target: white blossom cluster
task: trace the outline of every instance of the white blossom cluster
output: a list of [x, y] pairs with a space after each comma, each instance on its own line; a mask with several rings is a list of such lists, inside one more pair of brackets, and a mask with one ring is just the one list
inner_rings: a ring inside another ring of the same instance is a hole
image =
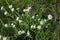
[[18, 18], [20, 17], [16, 17], [16, 21], [18, 21], [20, 23], [23, 21]]
[[23, 9], [23, 12], [29, 12], [31, 8], [32, 7], [27, 7], [27, 9]]
[[[1, 6], [1, 10], [5, 10], [4, 14], [5, 15], [9, 14], [8, 13], [5, 9], [4, 6]], [[8, 6], [13, 13], [14, 9], [12, 6], [12, 5], [11, 5]]]
[[12, 5], [9, 5], [9, 7], [13, 13], [14, 9]]
[[11, 23], [11, 25], [14, 29], [15, 28], [15, 24]]
[[7, 40], [7, 37], [3, 37], [3, 40]]
[[3, 39], [2, 39], [2, 35], [0, 35], [0, 40], [8, 40], [7, 39], [7, 37], [3, 37]]
[[[15, 25], [16, 24], [11, 23], [10, 27], [11, 25], [14, 29]], [[9, 27], [9, 25], [8, 24], [4, 24], [5, 27]]]
[[20, 31], [22, 30], [18, 31], [18, 35], [24, 34], [26, 32], [24, 30]]
[[31, 29], [35, 29], [36, 27], [36, 25], [31, 25]]
[[4, 24], [5, 27], [8, 27], [8, 24]]
[[[36, 28], [40, 30], [42, 28], [42, 24], [43, 26], [47, 21], [48, 20], [52, 20], [53, 16], [50, 14], [46, 17], [49, 19], [45, 19], [41, 20], [40, 18], [36, 19], [38, 20], [40, 24], [37, 26], [35, 24], [30, 26], [31, 29], [36, 29]], [[23, 30], [19, 30], [18, 32], [18, 36], [19, 35], [26, 33], [28, 37], [30, 35], [30, 31], [28, 29], [27, 33]], [[31, 8], [32, 7], [27, 7], [27, 9], [24, 9], [21, 11], [25, 12], [29, 12]], [[23, 21], [19, 19], [21, 18], [17, 16], [16, 18], [16, 22], [17, 21], [20, 23]], [[12, 5], [11, 5], [8, 6], [13, 13], [14, 9]], [[14, 29], [16, 25], [13, 23], [11, 23], [10, 27], [11, 25]], [[5, 10], [4, 15], [7, 15], [9, 13], [6, 11]], [[36, 17], [34, 15], [30, 18], [34, 19]], [[8, 38], [4, 37], [3, 36], [3, 40], [6, 40]], [[4, 24], [5, 27], [8, 27], [8, 24]], [[3, 8], [5, 7], [1, 6], [1, 10], [5, 9]], [[18, 7], [17, 10], [19, 9]], [[40, 15], [35, 15], [38, 16]], [[0, 37], [1, 39], [1, 34]]]

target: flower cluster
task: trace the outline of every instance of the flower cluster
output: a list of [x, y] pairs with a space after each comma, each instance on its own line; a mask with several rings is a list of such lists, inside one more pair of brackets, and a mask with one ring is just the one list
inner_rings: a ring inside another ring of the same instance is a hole
[[[22, 11], [25, 12], [25, 14], [22, 14], [23, 15], [23, 17], [21, 17], [20, 13], [15, 11], [15, 9], [17, 10], [19, 10], [20, 8], [14, 8], [12, 4], [11, 5], [8, 5], [8, 7], [12, 13], [9, 13], [8, 10], [5, 9], [4, 6], [1, 6], [1, 11], [4, 11], [4, 15], [7, 17], [6, 19], [10, 17], [10, 19], [14, 19], [13, 20], [9, 22], [9, 20], [8, 20], [8, 23], [5, 24], [5, 23], [3, 23], [5, 28], [6, 27], [7, 29], [8, 27], [13, 27], [14, 29], [16, 29], [17, 32], [17, 35], [22, 35], [26, 33], [26, 36], [30, 36], [30, 35], [33, 35], [31, 34], [30, 30], [33, 30], [34, 31], [38, 29], [39, 31], [42, 29], [43, 26], [47, 27], [48, 24], [47, 22], [53, 19], [53, 16], [50, 14], [47, 16], [47, 19], [44, 18], [44, 19], [42, 17], [41, 18], [39, 14], [35, 15], [34, 13], [33, 15], [29, 14], [30, 10], [33, 8], [30, 6], [25, 9], [23, 9]], [[7, 40], [7, 37], [3, 37], [3, 40]], [[29, 18], [26, 18], [26, 15], [24, 15], [28, 13], [27, 17], [29, 17]], [[24, 26], [25, 26], [24, 30], [20, 30], [23, 29]], [[2, 35], [0, 35], [0, 39], [1, 39]], [[16, 28], [18, 27], [19, 29]], [[28, 12], [26, 13], [26, 12]], [[7, 15], [9, 15], [7, 16]], [[45, 25], [45, 24], [47, 24]], [[17, 25], [19, 25], [17, 26]], [[25, 30], [27, 30], [25, 31]], [[13, 15], [13, 16], [12, 16]]]
[[22, 31], [18, 31], [18, 35], [24, 34], [25, 32], [23, 29]]
[[31, 7], [26, 8], [28, 9], [23, 9], [23, 12], [29, 12], [31, 8]]

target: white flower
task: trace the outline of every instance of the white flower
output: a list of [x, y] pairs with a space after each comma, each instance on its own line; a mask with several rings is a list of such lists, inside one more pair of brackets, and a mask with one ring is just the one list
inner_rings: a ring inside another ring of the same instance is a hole
[[11, 25], [14, 29], [15, 25], [15, 24], [11, 23]]
[[38, 16], [38, 15], [39, 14], [35, 15]]
[[13, 7], [12, 9], [12, 5], [9, 5], [9, 7], [13, 13], [14, 9]]
[[19, 23], [23, 22], [21, 21], [23, 20], [19, 20]]
[[47, 20], [45, 19], [41, 20], [40, 23], [41, 25], [45, 24]]
[[18, 31], [18, 35], [24, 34], [26, 32], [24, 30], [20, 31], [22, 30]]
[[48, 17], [49, 20], [53, 18], [51, 14], [49, 14]]
[[12, 5], [9, 5], [9, 8], [12, 8]]
[[41, 25], [40, 25], [36, 27], [38, 28], [36, 29], [41, 29]]
[[11, 25], [14, 25], [12, 22]]
[[6, 11], [5, 10], [4, 15], [7, 15], [9, 13]]
[[35, 25], [31, 25], [31, 29], [35, 29], [37, 27]]
[[29, 12], [29, 10], [28, 9], [24, 9], [23, 12]]
[[38, 22], [40, 19], [41, 18], [38, 18]]
[[48, 20], [44, 19], [44, 23], [45, 22]]
[[7, 37], [3, 37], [3, 40], [7, 40]]
[[19, 19], [19, 17], [17, 17], [16, 20], [17, 22]]
[[30, 7], [26, 8], [29, 10], [32, 8]]
[[31, 35], [30, 34], [29, 30], [28, 32], [27, 30], [27, 36]]
[[23, 21], [18, 18], [20, 17], [17, 17], [16, 20], [17, 21], [20, 23]]
[[0, 34], [0, 40], [2, 36]]
[[25, 31], [23, 29], [21, 33], [25, 33]]
[[28, 9], [23, 9], [23, 12], [29, 12], [31, 8], [31, 7], [26, 8]]
[[12, 13], [14, 10], [14, 8], [11, 8]]
[[11, 26], [14, 28], [15, 26], [16, 25]]
[[26, 9], [23, 9], [23, 12], [26, 12]]
[[8, 27], [8, 24], [4, 24], [5, 27]]
[[3, 10], [3, 6], [1, 6], [1, 10]]
[[21, 31], [18, 31], [18, 35], [21, 35]]
[[44, 23], [43, 19], [42, 21], [41, 19], [40, 24], [43, 25]]
[[32, 19], [36, 18], [34, 17], [36, 16], [32, 16]]

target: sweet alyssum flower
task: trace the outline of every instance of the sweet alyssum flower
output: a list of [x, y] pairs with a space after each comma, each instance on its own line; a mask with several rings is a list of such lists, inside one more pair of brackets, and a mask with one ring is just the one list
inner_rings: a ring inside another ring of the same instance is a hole
[[26, 8], [29, 10], [32, 8], [30, 7]]
[[46, 19], [42, 19], [40, 22], [40, 26], [41, 25], [45, 24], [47, 20]]
[[2, 36], [0, 34], [0, 40]]
[[26, 32], [24, 30], [20, 31], [22, 30], [18, 31], [18, 35], [24, 34]]
[[12, 22], [11, 25], [14, 25]]
[[8, 24], [4, 24], [5, 27], [8, 27]]
[[48, 20], [44, 19], [44, 23], [45, 22]]
[[16, 25], [11, 26], [14, 28], [15, 26]]
[[23, 12], [29, 12], [31, 8], [31, 7], [26, 8], [28, 9], [23, 9]]
[[1, 6], [1, 10], [3, 10], [3, 8], [5, 7]]
[[38, 15], [39, 14], [35, 15], [38, 16]]
[[53, 18], [51, 14], [49, 14], [48, 17], [49, 20]]
[[22, 20], [18, 20], [20, 24], [22, 21]]
[[29, 12], [29, 10], [28, 9], [24, 9], [23, 12]]
[[34, 17], [36, 16], [32, 16], [32, 19], [36, 18]]
[[35, 29], [36, 27], [36, 25], [31, 25], [31, 29]]
[[27, 30], [27, 36], [31, 35], [30, 34], [29, 30], [28, 32]]
[[37, 29], [41, 29], [41, 25], [39, 25], [38, 24]]
[[19, 19], [19, 17], [16, 17], [16, 21], [20, 20]]
[[7, 15], [9, 13], [6, 11], [5, 10], [4, 15]]
[[7, 40], [7, 37], [3, 37], [3, 40]]
[[38, 22], [40, 19], [41, 18], [38, 18]]
[[18, 18], [20, 17], [16, 17], [16, 21], [18, 21], [20, 23], [23, 21]]
[[11, 25], [14, 29], [15, 25], [15, 24], [11, 23]]
[[41, 20], [40, 23], [42, 26], [44, 24], [44, 20]]
[[9, 5], [9, 7], [13, 13], [14, 9], [12, 6], [13, 5]]
[[12, 13], [14, 10], [14, 8], [11, 8]]
[[12, 8], [12, 5], [9, 5], [9, 8]]

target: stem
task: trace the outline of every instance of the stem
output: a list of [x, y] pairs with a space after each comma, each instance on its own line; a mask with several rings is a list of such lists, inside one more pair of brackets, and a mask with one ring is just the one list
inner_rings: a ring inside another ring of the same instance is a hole
[[3, 22], [0, 17], [0, 20], [2, 24], [3, 26], [4, 24]]

